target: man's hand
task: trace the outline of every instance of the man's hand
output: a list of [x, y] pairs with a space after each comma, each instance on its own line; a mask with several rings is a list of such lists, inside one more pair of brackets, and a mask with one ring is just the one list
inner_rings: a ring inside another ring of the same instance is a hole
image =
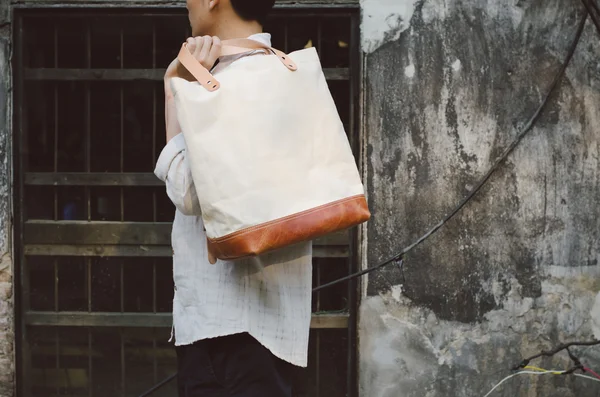
[[[173, 77], [180, 77], [194, 82], [194, 78], [176, 58], [168, 67], [164, 77], [165, 103], [166, 138], [167, 142], [182, 131], [177, 120], [174, 99], [169, 80]], [[190, 52], [205, 68], [209, 70], [213, 67], [221, 53], [221, 42], [219, 38], [208, 36], [187, 39], [187, 46]]]
[[[191, 37], [187, 39], [187, 47], [190, 52], [205, 68], [209, 70], [213, 67], [221, 53], [222, 46], [219, 37], [204, 36], [202, 37]], [[175, 77], [185, 78], [189, 80], [193, 80], [192, 76], [176, 58], [169, 66], [165, 74], [165, 80]]]

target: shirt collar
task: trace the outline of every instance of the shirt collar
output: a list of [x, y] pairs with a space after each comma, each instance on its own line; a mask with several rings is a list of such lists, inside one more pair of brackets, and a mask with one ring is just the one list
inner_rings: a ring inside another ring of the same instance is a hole
[[250, 39], [261, 43], [270, 47], [271, 45], [271, 35], [268, 33], [258, 33], [260, 34], [255, 34], [248, 37], [248, 39]]

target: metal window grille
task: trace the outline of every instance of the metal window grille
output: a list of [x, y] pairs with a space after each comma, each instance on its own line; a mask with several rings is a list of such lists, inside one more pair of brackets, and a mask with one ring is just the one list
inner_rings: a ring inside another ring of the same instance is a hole
[[[174, 209], [152, 171], [164, 142], [164, 99], [162, 93], [163, 68], [174, 58], [180, 43], [189, 35], [187, 17], [179, 10], [136, 9], [16, 10], [15, 95], [15, 163], [18, 198], [16, 228], [17, 233], [20, 335], [18, 350], [20, 396], [135, 396], [177, 370], [174, 349], [168, 344], [173, 292], [171, 265], [170, 230]], [[357, 144], [358, 68], [358, 16], [354, 9], [280, 8], [266, 25], [273, 36], [273, 46], [289, 51], [313, 45], [319, 50], [325, 73], [354, 148]], [[308, 369], [298, 373], [294, 394], [298, 396], [346, 396], [355, 394], [355, 330], [356, 286], [353, 281], [320, 292], [314, 297]], [[315, 242], [314, 285], [319, 285], [355, 271], [353, 232], [330, 236]], [[156, 392], [157, 396], [175, 396], [174, 383]]]

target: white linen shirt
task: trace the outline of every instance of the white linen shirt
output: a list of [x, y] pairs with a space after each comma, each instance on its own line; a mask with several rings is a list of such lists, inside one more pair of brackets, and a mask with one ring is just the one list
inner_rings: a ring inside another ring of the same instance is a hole
[[[191, 344], [199, 340], [247, 332], [279, 358], [297, 366], [306, 367], [307, 363], [309, 330], [311, 318], [312, 276], [312, 244], [308, 242], [263, 255], [257, 258], [234, 261], [219, 261], [213, 266], [208, 261], [206, 239], [200, 207], [186, 156], [186, 145], [183, 134], [180, 133], [168, 142], [162, 151], [157, 162], [155, 173], [166, 185], [167, 194], [176, 207], [172, 233], [173, 261], [173, 272], [175, 287], [173, 306], [173, 321], [176, 346]], [[213, 72], [217, 72], [245, 54], [223, 57]], [[270, 46], [270, 37], [267, 33], [249, 37]]]

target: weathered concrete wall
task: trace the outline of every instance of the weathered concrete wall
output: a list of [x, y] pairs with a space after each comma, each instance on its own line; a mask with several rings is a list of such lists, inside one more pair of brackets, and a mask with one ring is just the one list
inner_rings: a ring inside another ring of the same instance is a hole
[[11, 237], [12, 233], [11, 218], [11, 185], [10, 154], [11, 124], [10, 53], [11, 49], [10, 44], [11, 31], [10, 18], [11, 14], [7, 0], [0, 0], [0, 397], [13, 397], [15, 367], [14, 362], [13, 285], [12, 280]]
[[[394, 267], [369, 277], [366, 296], [362, 302], [360, 324], [360, 383], [362, 396], [427, 397], [482, 396], [524, 357], [565, 340], [593, 338], [591, 311], [600, 287], [600, 104], [600, 39], [590, 20], [566, 77], [539, 123], [473, 201], [442, 230], [406, 258], [404, 274]], [[583, 11], [580, 1], [550, 0], [363, 0], [363, 49], [366, 54], [366, 161], [369, 197], [374, 215], [367, 232], [367, 263], [374, 264], [406, 246], [443, 218], [469, 191], [535, 111], [565, 56]], [[596, 396], [600, 390], [597, 383], [566, 377], [511, 380], [493, 396]], [[600, 347], [586, 350], [587, 365], [600, 367]], [[569, 365], [564, 355], [537, 364], [564, 368]]]

